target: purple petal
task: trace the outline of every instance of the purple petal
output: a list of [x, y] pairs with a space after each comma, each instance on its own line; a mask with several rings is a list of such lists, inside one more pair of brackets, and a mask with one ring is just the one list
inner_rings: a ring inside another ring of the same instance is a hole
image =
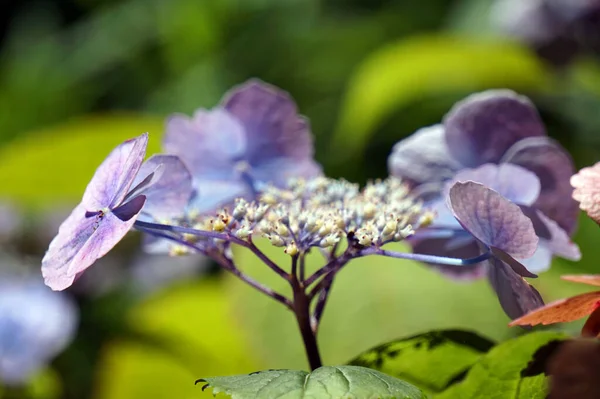
[[146, 197], [143, 195], [139, 195], [122, 205], [113, 210], [112, 214], [122, 221], [128, 221], [132, 218], [137, 217], [144, 205], [146, 201]]
[[125, 197], [143, 161], [145, 154], [148, 141], [148, 134], [144, 133], [136, 138], [126, 141], [115, 148], [98, 168], [87, 187], [83, 195], [82, 204], [87, 211], [95, 211], [108, 208], [111, 209], [119, 205]]
[[586, 212], [589, 217], [600, 224], [600, 162], [595, 164], [595, 165], [581, 169], [579, 172], [571, 177], [570, 182], [575, 189], [573, 192], [572, 196], [579, 204], [580, 209]]
[[461, 165], [451, 157], [446, 143], [444, 127], [440, 124], [420, 129], [407, 138], [400, 141], [394, 145], [391, 155], [388, 158], [388, 168], [391, 175], [407, 180], [417, 185], [424, 183], [439, 181], [440, 182], [452, 178], [456, 170], [460, 169]]
[[288, 157], [296, 160], [311, 159], [313, 155], [313, 143], [308, 121], [297, 113], [296, 104], [288, 93], [257, 79], [252, 79], [232, 89], [225, 95], [222, 106], [239, 120], [243, 126], [247, 135], [248, 145], [245, 159], [253, 166], [258, 165], [264, 160], [281, 157]]
[[[124, 221], [110, 211], [100, 216], [85, 218], [86, 211], [83, 204], [79, 204], [59, 228], [58, 234], [52, 241], [42, 261], [42, 274], [47, 285], [54, 290], [63, 290], [69, 287], [81, 273], [89, 267], [99, 258], [103, 256], [119, 242], [131, 228], [137, 218], [137, 214], [130, 215], [129, 219]], [[135, 200], [140, 211], [141, 205]]]
[[541, 273], [546, 271], [550, 268], [553, 255], [552, 250], [545, 244], [547, 244], [545, 240], [540, 239], [540, 242], [536, 251], [532, 257], [525, 259], [521, 260], [521, 262], [527, 269], [533, 273]]
[[208, 178], [231, 179], [236, 177], [234, 166], [236, 159], [241, 158], [246, 150], [247, 141], [243, 127], [238, 120], [225, 110], [217, 109], [211, 111], [199, 109], [191, 119], [184, 115], [174, 115], [168, 119], [163, 144], [165, 152], [178, 156], [191, 173], [194, 179]]
[[567, 232], [560, 227], [557, 223], [546, 216], [541, 212], [538, 211], [538, 216], [546, 226], [550, 233], [550, 240], [540, 239], [540, 244], [547, 246], [554, 255], [562, 257], [562, 258], [574, 261], [579, 261], [581, 258], [581, 253], [579, 247], [571, 239]]
[[139, 193], [144, 195], [146, 198], [141, 217], [147, 216], [155, 220], [168, 220], [182, 215], [189, 201], [192, 194], [192, 181], [191, 174], [183, 163], [177, 156], [171, 155], [154, 155], [147, 160], [141, 167], [135, 182], [142, 181], [143, 176], [152, 174], [159, 169], [157, 173], [156, 178], [151, 181], [148, 186], [143, 188]]
[[475, 169], [465, 169], [458, 172], [452, 180], [461, 182], [472, 181], [483, 185], [497, 192], [507, 199], [517, 204], [528, 206], [534, 203], [540, 194], [540, 182], [537, 176], [532, 172], [519, 166], [510, 164], [485, 164]]
[[540, 210], [547, 216], [558, 223], [571, 236], [576, 228], [578, 214], [577, 203], [571, 199], [573, 189], [569, 181], [575, 170], [571, 156], [556, 142], [546, 137], [538, 137], [524, 140], [511, 147], [503, 158], [502, 162], [512, 163], [523, 167], [535, 173], [540, 180], [541, 186], [540, 195], [534, 205], [535, 208]]
[[529, 137], [546, 135], [544, 126], [536, 109], [530, 100], [509, 90], [490, 90], [474, 94], [457, 103], [444, 118], [447, 144], [451, 155], [465, 166], [472, 167], [485, 163], [497, 163], [508, 149], [519, 140]]
[[221, 207], [232, 203], [237, 198], [242, 198], [251, 199], [247, 184], [241, 181], [231, 180], [200, 180], [195, 183], [199, 194], [191, 198], [190, 204], [190, 208], [201, 213], [205, 213], [214, 211]]
[[537, 290], [529, 284], [520, 276], [513, 271], [512, 268], [500, 260], [492, 258], [489, 262], [488, 271], [488, 278], [498, 297], [501, 305], [505, 313], [512, 319], [517, 318], [531, 311], [544, 305], [543, 299]]
[[299, 177], [310, 178], [322, 175], [322, 168], [315, 162], [311, 159], [298, 160], [294, 160], [287, 158], [277, 158], [263, 163], [259, 166], [250, 170], [249, 173], [253, 179], [263, 183], [270, 183], [281, 187], [286, 185], [289, 179]]
[[496, 192], [480, 184], [472, 182], [461, 183], [457, 182], [451, 187], [448, 198], [448, 204], [453, 213], [465, 230], [469, 232], [476, 238], [488, 246], [498, 248], [514, 258], [527, 258], [533, 255], [538, 245], [538, 238], [535, 233], [531, 220], [524, 215], [519, 206], [509, 201]]

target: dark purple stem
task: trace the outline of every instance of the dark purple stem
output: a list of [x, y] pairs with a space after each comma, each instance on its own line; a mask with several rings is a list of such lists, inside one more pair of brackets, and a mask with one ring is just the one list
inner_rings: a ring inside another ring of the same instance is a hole
[[172, 236], [161, 232], [150, 230], [140, 226], [137, 226], [139, 230], [155, 236], [161, 238], [167, 239], [190, 248], [198, 252], [210, 257], [222, 266], [222, 268], [233, 274], [249, 285], [261, 292], [271, 297], [284, 305], [291, 310], [293, 310], [292, 302], [289, 299], [273, 290], [263, 285], [246, 275], [236, 268], [232, 261], [224, 255], [205, 251], [195, 245], [184, 240], [179, 237]]
[[312, 371], [322, 366], [322, 363], [316, 338], [316, 331], [313, 331], [311, 326], [310, 305], [310, 301], [302, 284], [294, 274], [290, 282], [293, 293], [293, 310], [300, 330], [309, 364]]
[[200, 230], [185, 227], [159, 224], [140, 221], [136, 221], [134, 225], [137, 228], [148, 232], [154, 230], [167, 231], [182, 234], [188, 234], [206, 238], [218, 239], [236, 244], [249, 249], [251, 251], [268, 266], [280, 276], [287, 280], [289, 279], [289, 274], [282, 269], [255, 246], [251, 239], [247, 241], [238, 238], [228, 233], [224, 233]]

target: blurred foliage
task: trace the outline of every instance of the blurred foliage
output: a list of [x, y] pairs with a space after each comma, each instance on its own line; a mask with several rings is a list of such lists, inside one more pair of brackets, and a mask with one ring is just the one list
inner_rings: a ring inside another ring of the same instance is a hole
[[[151, 134], [149, 154], [158, 151], [165, 117], [172, 112], [192, 113], [197, 107], [213, 107], [229, 87], [255, 76], [288, 90], [298, 102], [300, 111], [309, 117], [315, 134], [316, 156], [328, 174], [361, 182], [386, 175], [386, 158], [393, 144], [420, 127], [437, 123], [454, 102], [473, 91], [502, 86], [518, 90], [534, 99], [551, 134], [571, 151], [578, 168], [600, 160], [600, 66], [596, 58], [583, 56], [566, 69], [557, 70], [536, 57], [525, 45], [503, 38], [491, 29], [488, 16], [493, 0], [423, 0], [418, 2], [376, 0], [29, 0], [0, 4], [3, 32], [0, 51], [0, 196], [32, 210], [30, 220], [38, 221], [78, 199], [96, 167], [115, 144], [148, 130]], [[35, 380], [47, 397], [84, 398], [211, 397], [192, 382], [210, 375], [245, 373], [264, 368], [306, 369], [306, 362], [294, 319], [287, 310], [226, 274], [212, 279], [179, 283], [140, 301], [129, 297], [127, 284], [95, 296], [85, 296], [85, 288], [76, 294], [86, 318], [76, 343], [53, 364], [56, 384]], [[522, 330], [506, 328], [507, 320], [486, 282], [456, 283], [419, 264], [372, 257], [352, 262], [339, 274], [318, 336], [325, 364], [340, 364], [381, 343], [433, 329], [466, 328], [499, 340], [522, 334]], [[573, 295], [587, 288], [559, 280], [560, 273], [599, 272], [598, 226], [583, 216], [575, 241], [582, 247], [582, 262], [555, 261], [552, 269], [534, 282], [547, 300]], [[241, 264], [251, 275], [284, 291], [287, 287], [245, 251], [237, 251]], [[265, 247], [271, 257], [286, 264], [284, 252]], [[576, 333], [582, 323], [574, 323], [557, 328]], [[323, 261], [317, 252], [310, 257], [313, 266]]]

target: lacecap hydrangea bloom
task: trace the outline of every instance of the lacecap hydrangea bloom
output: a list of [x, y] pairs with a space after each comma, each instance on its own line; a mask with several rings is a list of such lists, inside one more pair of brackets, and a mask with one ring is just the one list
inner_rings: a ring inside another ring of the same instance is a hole
[[[543, 304], [541, 297], [522, 277], [535, 277], [528, 259], [577, 250], [567, 238], [575, 226], [570, 199], [571, 187], [565, 188], [561, 166], [572, 167], [567, 153], [546, 137], [534, 107], [512, 92], [497, 92], [471, 97], [446, 117], [445, 124], [418, 132], [416, 136], [396, 146], [390, 161], [393, 176], [361, 186], [343, 180], [323, 177], [320, 166], [312, 159], [313, 147], [307, 121], [301, 117], [289, 95], [260, 81], [252, 80], [232, 90], [215, 110], [200, 110], [191, 118], [179, 115], [169, 118], [163, 146], [170, 155], [157, 155], [144, 162], [147, 134], [120, 144], [99, 167], [86, 190], [82, 200], [60, 228], [41, 264], [46, 284], [57, 291], [66, 288], [97, 259], [107, 253], [132, 227], [147, 234], [147, 251], [182, 255], [198, 253], [211, 257], [222, 268], [290, 309], [295, 314], [312, 370], [322, 366], [315, 337], [334, 278], [352, 259], [372, 255], [414, 260], [443, 267], [455, 274], [477, 274], [477, 270], [484, 270], [498, 294], [502, 306], [510, 316], [518, 316]], [[291, 286], [291, 298], [253, 280], [237, 267], [231, 245], [245, 247]], [[253, 241], [260, 237], [288, 254], [288, 266], [276, 264]], [[324, 254], [323, 266], [309, 274], [304, 259], [312, 250]], [[386, 244], [412, 239], [414, 253], [392, 252]], [[516, 173], [525, 180], [520, 183], [509, 177]]]
[[[453, 183], [470, 181], [481, 183], [515, 204], [531, 221], [539, 240], [534, 252], [518, 259], [525, 267], [508, 269], [505, 260], [494, 265], [488, 261], [466, 268], [439, 267], [441, 271], [453, 277], [465, 279], [488, 276], [509, 316], [516, 317], [532, 309], [531, 304], [511, 302], [507, 293], [501, 286], [522, 277], [534, 277], [536, 273], [547, 270], [554, 255], [573, 260], [580, 259], [579, 248], [569, 240], [576, 227], [577, 205], [571, 198], [572, 188], [568, 182], [575, 168], [570, 156], [558, 143], [547, 137], [543, 124], [535, 108], [528, 99], [507, 90], [491, 90], [472, 95], [456, 104], [444, 118], [443, 123], [419, 130], [412, 136], [396, 144], [389, 159], [390, 174], [409, 180], [414, 190], [439, 214], [433, 226], [446, 230], [437, 235], [417, 234], [411, 242], [415, 252], [444, 256], [473, 257], [481, 253], [480, 247], [471, 233], [457, 222], [447, 207], [445, 198]], [[526, 297], [535, 294], [527, 283], [519, 289], [513, 285], [513, 296]], [[497, 267], [501, 267], [507, 272], [505, 278], [499, 280]]]
[[260, 186], [268, 183], [278, 186], [284, 186], [289, 178], [298, 177], [311, 178], [322, 174], [320, 166], [314, 161], [312, 137], [308, 120], [299, 114], [295, 103], [288, 93], [257, 79], [252, 79], [227, 93], [219, 105], [211, 110], [199, 109], [191, 118], [181, 114], [173, 115], [168, 119], [163, 144], [166, 153], [177, 155], [189, 169], [192, 175], [195, 194], [189, 208], [201, 213], [215, 210], [220, 206], [230, 204], [237, 198], [253, 199]]
[[60, 226], [58, 234], [52, 241], [42, 261], [42, 271], [46, 284], [57, 291], [69, 287], [81, 273], [114, 247], [132, 227], [138, 218], [169, 218], [182, 212], [191, 194], [191, 178], [187, 170], [176, 157], [158, 155], [151, 158], [142, 165], [146, 150], [148, 135], [144, 134], [136, 138], [125, 142], [113, 150], [97, 170], [85, 191], [81, 203], [77, 205], [70, 215]]

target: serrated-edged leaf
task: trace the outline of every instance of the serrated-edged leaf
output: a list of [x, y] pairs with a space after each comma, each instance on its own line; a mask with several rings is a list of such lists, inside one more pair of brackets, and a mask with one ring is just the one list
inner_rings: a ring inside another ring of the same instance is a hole
[[114, 147], [126, 140], [140, 135], [145, 132], [149, 132], [150, 138], [147, 157], [160, 150], [163, 127], [163, 119], [155, 116], [128, 114], [92, 115], [78, 118], [64, 124], [28, 133], [19, 137], [0, 149], [0, 180], [2, 184], [0, 195], [23, 205], [31, 207], [48, 207], [61, 201], [75, 203], [80, 199], [86, 186], [97, 168]]
[[391, 44], [378, 50], [364, 61], [350, 80], [333, 140], [338, 153], [346, 159], [352, 158], [365, 144], [381, 122], [395, 110], [425, 96], [451, 93], [457, 91], [466, 92], [498, 87], [507, 87], [519, 90], [542, 90], [551, 86], [551, 74], [540, 60], [528, 50], [514, 43], [438, 35], [414, 37]]
[[372, 369], [356, 366], [325, 366], [317, 369], [310, 373], [304, 371], [288, 370], [268, 370], [245, 375], [206, 378], [198, 381], [207, 383], [202, 389], [210, 387], [215, 394], [222, 393], [230, 395], [232, 399], [246, 399], [277, 398], [282, 399], [373, 398], [415, 399], [427, 397], [419, 389], [405, 382]]
[[437, 393], [442, 391], [452, 383], [460, 379], [468, 370], [484, 354], [493, 347], [494, 342], [482, 336], [470, 331], [458, 330], [438, 330], [412, 336], [387, 343], [374, 348], [360, 355], [349, 363], [351, 364], [368, 367], [409, 382], [429, 392]]
[[436, 397], [440, 399], [460, 398], [465, 399], [475, 398], [514, 399], [545, 399], [547, 394], [546, 379], [543, 374], [531, 377], [522, 377], [523, 372], [531, 361], [536, 351], [541, 347], [551, 341], [565, 339], [569, 337], [565, 334], [554, 332], [535, 332], [505, 342], [493, 348], [470, 369], [463, 381], [454, 385]]

